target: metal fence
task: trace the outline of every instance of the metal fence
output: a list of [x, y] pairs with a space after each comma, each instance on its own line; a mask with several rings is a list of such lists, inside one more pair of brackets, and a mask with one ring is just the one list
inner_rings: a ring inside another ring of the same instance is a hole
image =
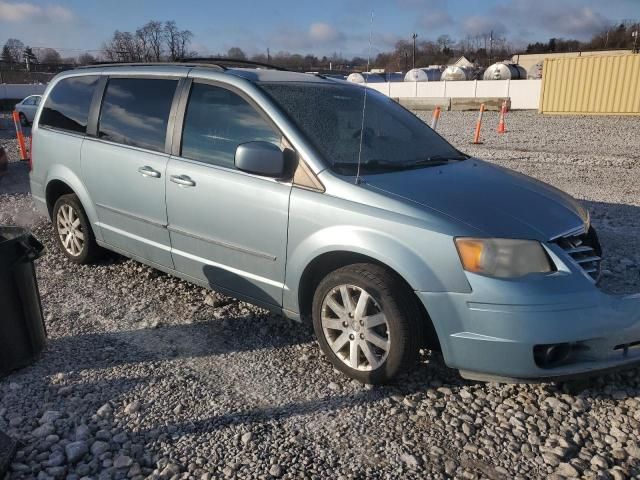
[[622, 115], [640, 115], [640, 55], [636, 54], [625, 55], [546, 59], [543, 68], [543, 79], [539, 112], [549, 114], [599, 114]]
[[14, 63], [0, 61], [0, 83], [11, 84], [46, 83], [58, 73], [77, 67], [75, 65], [69, 64], [39, 64], [35, 63], [30, 65], [28, 69], [24, 63]]

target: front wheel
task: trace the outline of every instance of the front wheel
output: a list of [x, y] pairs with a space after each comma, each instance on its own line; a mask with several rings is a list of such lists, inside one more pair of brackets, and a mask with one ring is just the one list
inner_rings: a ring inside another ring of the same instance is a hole
[[396, 274], [381, 266], [372, 264], [354, 264], [339, 269], [326, 276], [317, 287], [313, 302], [313, 325], [319, 343], [324, 353], [335, 367], [350, 377], [362, 382], [378, 384], [388, 382], [411, 368], [417, 359], [421, 336], [422, 318], [412, 293]]
[[24, 127], [28, 127], [29, 126], [29, 122], [26, 116], [23, 112], [20, 112], [19, 115], [20, 124]]

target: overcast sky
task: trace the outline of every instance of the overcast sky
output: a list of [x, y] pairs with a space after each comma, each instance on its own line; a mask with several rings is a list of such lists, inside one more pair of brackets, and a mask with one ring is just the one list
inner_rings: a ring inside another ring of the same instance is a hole
[[265, 52], [268, 46], [272, 53], [282, 50], [322, 55], [337, 52], [347, 56], [366, 55], [369, 35], [371, 13], [373, 9], [373, 53], [391, 48], [399, 38], [409, 39], [412, 32], [417, 32], [420, 39], [434, 39], [445, 32], [455, 39], [468, 35], [481, 34], [491, 30], [520, 46], [530, 41], [545, 40], [552, 36], [587, 40], [597, 30], [621, 20], [640, 18], [640, 0], [315, 0], [181, 0], [98, 0], [26, 0], [22, 1], [0, 0], [0, 45], [13, 36], [34, 47], [53, 47], [59, 49], [63, 56], [72, 56], [86, 50], [99, 49], [115, 30], [132, 30], [150, 20], [176, 20], [180, 28], [191, 30], [194, 34], [192, 48], [203, 54], [223, 53], [232, 46], [239, 46], [249, 53]]

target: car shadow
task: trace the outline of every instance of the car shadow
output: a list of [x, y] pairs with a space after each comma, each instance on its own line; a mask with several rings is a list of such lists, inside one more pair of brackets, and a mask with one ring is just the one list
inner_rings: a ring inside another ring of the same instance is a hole
[[[56, 373], [81, 369], [101, 369], [115, 366], [145, 362], [161, 362], [176, 359], [192, 359], [204, 357], [213, 357], [230, 353], [250, 352], [278, 349], [313, 341], [310, 330], [300, 325], [287, 335], [283, 329], [273, 325], [274, 321], [269, 322], [269, 326], [265, 327], [260, 318], [253, 315], [197, 322], [192, 324], [160, 325], [132, 330], [123, 330], [108, 332], [96, 332], [49, 339], [45, 356], [51, 372]], [[68, 358], [73, 356], [75, 360], [73, 364], [69, 366]], [[287, 330], [296, 326], [292, 323]], [[87, 352], [79, 356], [77, 352]]]
[[0, 175], [0, 195], [5, 194], [13, 195], [14, 194], [26, 194], [30, 192], [29, 179], [29, 167], [27, 162], [15, 161], [11, 161], [7, 163], [5, 175]]

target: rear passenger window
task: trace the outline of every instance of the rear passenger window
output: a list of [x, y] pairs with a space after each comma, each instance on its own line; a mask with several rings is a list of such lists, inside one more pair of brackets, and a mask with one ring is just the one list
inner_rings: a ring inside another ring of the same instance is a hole
[[166, 134], [169, 115], [178, 80], [155, 79], [112, 78], [108, 82], [102, 105], [99, 122], [99, 137], [107, 140], [157, 151], [164, 151]]
[[58, 82], [48, 96], [40, 116], [39, 125], [85, 134], [91, 102], [99, 76], [78, 76], [63, 79]]
[[204, 84], [194, 83], [192, 87], [187, 108], [182, 138], [182, 146], [181, 155], [186, 158], [197, 160], [212, 164], [233, 168], [236, 147], [240, 144], [252, 141], [267, 141], [280, 146], [281, 136], [248, 102], [238, 95], [224, 88]]

